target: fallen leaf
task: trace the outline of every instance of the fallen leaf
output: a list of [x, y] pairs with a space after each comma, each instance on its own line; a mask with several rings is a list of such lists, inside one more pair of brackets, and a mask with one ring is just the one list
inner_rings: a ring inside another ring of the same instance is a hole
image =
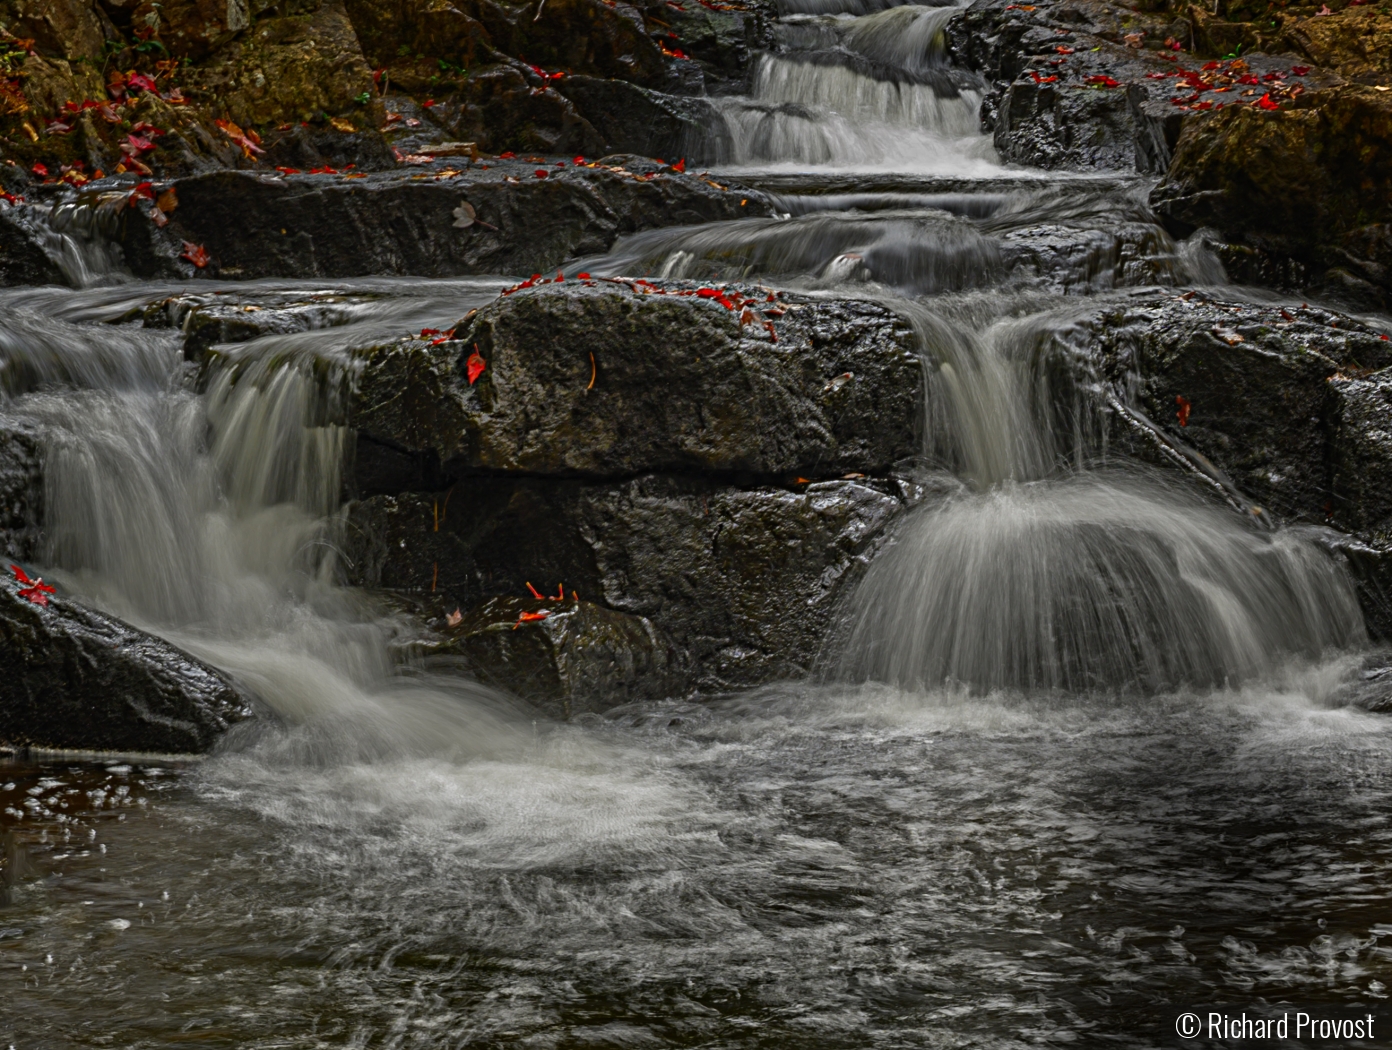
[[156, 201], [156, 207], [161, 212], [167, 214], [173, 211], [177, 208], [178, 204], [176, 188], [172, 185], [160, 193]]
[[546, 179], [549, 174], [546, 170], [542, 169], [538, 169], [534, 171], [535, 177], [539, 179]]
[[672, 170], [679, 173], [684, 173], [686, 170], [686, 162], [683, 157], [678, 163], [672, 166]]
[[534, 613], [524, 612], [520, 614], [518, 621], [512, 626], [514, 631], [524, 623], [540, 621], [546, 619], [549, 615], [549, 611], [542, 611]]
[[1278, 104], [1270, 99], [1269, 93], [1261, 95], [1263, 96], [1253, 104], [1265, 110], [1276, 110], [1279, 108]]
[[49, 175], [49, 170], [43, 163], [36, 163], [31, 167], [31, 172], [36, 176], [40, 178], [47, 178]]
[[15, 575], [17, 582], [24, 586], [17, 592], [18, 596], [40, 606], [48, 606], [48, 601], [47, 595], [55, 592], [55, 588], [44, 583], [42, 578], [31, 579], [20, 566], [12, 564], [11, 568]]
[[565, 596], [563, 583], [558, 585], [558, 595], [550, 599], [554, 601], [563, 601]]
[[455, 218], [453, 225], [458, 228], [467, 228], [473, 225], [476, 219], [476, 212], [472, 205], [465, 200], [457, 208], [452, 211]]
[[1214, 336], [1230, 346], [1235, 346], [1245, 341], [1243, 336], [1234, 330], [1224, 327], [1216, 327], [1211, 331]]
[[461, 610], [457, 607], [455, 611], [447, 615], [446, 620], [448, 627], [457, 627], [462, 620], [462, 615]]
[[205, 268], [210, 260], [209, 254], [203, 246], [188, 242], [183, 242], [183, 249], [179, 257], [190, 262], [199, 269]]
[[330, 118], [330, 125], [335, 129], [344, 133], [356, 133], [358, 129], [350, 122], [341, 118]]
[[1181, 395], [1177, 395], [1175, 400], [1178, 407], [1176, 414], [1180, 427], [1187, 427], [1187, 423], [1191, 409], [1191, 403]]
[[479, 352], [476, 344], [475, 349], [466, 360], [466, 368], [469, 385], [474, 385], [486, 368], [486, 362]]
[[1110, 76], [1099, 74], [1085, 77], [1085, 84], [1093, 86], [1098, 86], [1108, 88], [1120, 87], [1120, 83]]

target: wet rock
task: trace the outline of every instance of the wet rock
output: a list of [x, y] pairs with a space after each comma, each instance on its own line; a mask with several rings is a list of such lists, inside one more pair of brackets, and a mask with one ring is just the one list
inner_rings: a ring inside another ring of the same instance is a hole
[[1332, 428], [1329, 437], [1332, 505], [1340, 525], [1372, 540], [1380, 546], [1392, 546], [1392, 370], [1384, 369], [1361, 376], [1338, 372], [1327, 381], [1332, 401]]
[[1349, 85], [1304, 93], [1287, 108], [1269, 111], [1246, 107], [1228, 109], [1187, 127], [1180, 140], [1171, 170], [1152, 195], [1153, 207], [1175, 233], [1183, 236], [1198, 228], [1212, 228], [1226, 244], [1223, 257], [1236, 280], [1265, 279], [1287, 287], [1321, 289], [1357, 308], [1379, 308], [1392, 301], [1392, 112], [1392, 95], [1370, 88]]
[[666, 95], [622, 81], [576, 76], [559, 81], [556, 89], [570, 100], [604, 140], [603, 153], [627, 153], [670, 160], [686, 159], [693, 164], [713, 164], [727, 161], [733, 156], [733, 142], [721, 115], [707, 99]]
[[480, 149], [493, 153], [512, 151], [567, 155], [598, 156], [607, 151], [604, 138], [566, 96], [531, 73], [512, 66], [502, 66], [472, 75], [462, 91], [431, 108], [431, 116], [443, 126], [452, 140], [475, 142]]
[[17, 207], [0, 204], [0, 286], [52, 284], [66, 284], [66, 280], [58, 266], [43, 249], [40, 230], [34, 218]]
[[[359, 98], [369, 98], [375, 91], [371, 72], [341, 0], [325, 0], [311, 13], [257, 19], [257, 24], [186, 75], [186, 84], [217, 99], [229, 117], [240, 125], [254, 126], [313, 120], [322, 113], [351, 115], [360, 107]], [[228, 3], [229, 13], [241, 5]], [[359, 119], [354, 121], [360, 128], [366, 125]]]
[[[1385, 407], [1377, 374], [1359, 384], [1344, 375], [1392, 366], [1392, 346], [1375, 331], [1351, 319], [1319, 309], [1287, 309], [1188, 294], [1134, 300], [1081, 321], [1064, 339], [1083, 352], [1115, 394], [1116, 402], [1133, 408], [1153, 431], [1125, 431], [1131, 417], [1113, 417], [1114, 439], [1126, 450], [1157, 461], [1184, 465], [1227, 482], [1265, 509], [1284, 518], [1337, 526], [1369, 536], [1388, 511], [1377, 483], [1387, 453], [1376, 433], [1392, 426], [1392, 411]], [[1367, 471], [1366, 485], [1352, 479], [1353, 471]], [[1157, 434], [1165, 447], [1145, 446]]]
[[227, 728], [254, 715], [250, 704], [224, 675], [159, 639], [60, 595], [51, 595], [46, 608], [17, 596], [21, 585], [8, 570], [0, 584], [0, 662], [7, 670], [0, 678], [0, 742], [7, 746], [132, 752], [191, 753], [207, 752]]
[[[218, 172], [175, 181], [179, 205], [161, 229], [135, 208], [122, 211], [115, 235], [133, 272], [144, 277], [195, 275], [194, 267], [178, 258], [184, 241], [204, 245], [213, 258], [203, 275], [236, 278], [400, 274], [446, 276], [467, 274], [552, 272], [568, 257], [605, 251], [619, 235], [648, 227], [700, 223], [769, 212], [764, 196], [736, 187], [721, 190], [697, 177], [668, 172], [651, 179], [601, 168], [547, 167], [548, 178], [536, 178], [536, 162], [504, 161], [436, 178], [399, 172], [352, 179], [329, 175], [280, 177], [239, 172]], [[482, 221], [466, 228], [456, 226], [455, 210], [468, 201]]]
[[[363, 363], [348, 422], [373, 440], [431, 455], [453, 476], [477, 470], [618, 477], [654, 471], [685, 470], [732, 474], [825, 477], [851, 472], [878, 473], [914, 455], [922, 369], [910, 327], [877, 303], [784, 296], [770, 303], [767, 290], [744, 286], [704, 289], [690, 283], [568, 282], [517, 291], [480, 310], [447, 345], [412, 340], [360, 352]], [[463, 358], [477, 349], [487, 367], [470, 386]]]
[[1048, 168], [1073, 167], [1151, 172], [1165, 171], [1183, 119], [1148, 75], [1172, 72], [1175, 68], [1158, 49], [1169, 28], [1166, 15], [1116, 9], [1090, 0], [1030, 5], [1028, 9], [999, 0], [978, 0], [948, 26], [949, 51], [957, 65], [982, 73], [990, 86], [982, 108], [983, 129], [994, 132], [996, 149], [1004, 160]]
[[465, 613], [457, 624], [443, 627], [442, 641], [430, 647], [432, 658], [455, 657], [476, 677], [539, 705], [555, 716], [567, 719], [584, 712], [600, 712], [630, 701], [678, 695], [685, 690], [687, 675], [680, 653], [658, 634], [649, 621], [581, 600], [544, 601], [500, 595]]
[[43, 516], [44, 491], [42, 447], [38, 433], [32, 427], [16, 422], [0, 419], [0, 556], [27, 561], [38, 553]]
[[267, 292], [258, 290], [242, 294], [227, 292], [173, 296], [154, 303], [138, 312], [145, 328], [175, 328], [182, 331], [184, 356], [187, 361], [203, 363], [212, 348], [220, 344], [245, 342], [269, 335], [309, 331], [350, 323], [358, 317], [360, 307], [374, 298], [370, 295], [349, 295], [332, 292]]
[[773, 5], [756, 0], [750, 2], [707, 5], [694, 3], [677, 8], [670, 4], [662, 4], [657, 13], [649, 15], [650, 19], [664, 21], [676, 39], [671, 46], [677, 48], [700, 67], [705, 92], [712, 95], [727, 95], [745, 92], [753, 58], [761, 50], [772, 49], [775, 12]]
[[326, 167], [339, 170], [356, 169], [360, 171], [389, 171], [397, 168], [398, 163], [386, 138], [375, 128], [354, 132], [345, 132], [338, 128], [307, 125], [300, 123], [287, 132], [275, 132], [262, 140], [266, 151], [260, 162], [267, 168], [283, 167], [309, 171]]
[[905, 506], [893, 486], [838, 480], [789, 489], [770, 486], [740, 488], [693, 477], [651, 476], [615, 483], [496, 478], [467, 478], [445, 493], [378, 496], [355, 502], [348, 511], [344, 544], [349, 576], [357, 584], [439, 596], [466, 609], [493, 595], [525, 595], [528, 581], [547, 591], [563, 581], [567, 593], [649, 621], [691, 662], [697, 687], [711, 692], [807, 674], [838, 606]]

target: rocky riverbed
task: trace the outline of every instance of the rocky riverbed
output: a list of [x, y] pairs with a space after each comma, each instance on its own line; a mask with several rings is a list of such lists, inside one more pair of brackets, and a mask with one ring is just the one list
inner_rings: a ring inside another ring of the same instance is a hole
[[[26, 348], [22, 322], [6, 343], [2, 482], [6, 552], [30, 565], [58, 557], [56, 454], [42, 402], [58, 384], [97, 390], [123, 370], [185, 387], [214, 406], [274, 387], [277, 367], [310, 385], [302, 416], [323, 446], [312, 465], [266, 467], [313, 489], [331, 556], [312, 571], [382, 595], [405, 625], [392, 650], [407, 665], [460, 668], [566, 715], [642, 695], [735, 690], [831, 667], [830, 638], [869, 564], [917, 508], [953, 500], [964, 480], [1112, 461], [1151, 464], [1266, 528], [1300, 528], [1351, 572], [1371, 633], [1392, 630], [1384, 568], [1387, 332], [1373, 312], [1388, 305], [1379, 188], [1389, 70], [1379, 47], [1386, 16], [1369, 6], [1281, 12], [1057, 2], [887, 11], [857, 19], [743, 3], [468, 5], [313, 3], [226, 10], [63, 0], [43, 15], [19, 3], [0, 10], [7, 76], [0, 132], [0, 273], [9, 285], [174, 282], [77, 309], [91, 359]], [[967, 362], [960, 325], [1009, 329], [1011, 313], [1032, 320], [990, 340], [1003, 365], [1036, 383], [1037, 446], [1021, 461], [965, 437], [961, 382], [987, 382], [982, 361]], [[895, 150], [872, 126], [923, 127], [940, 152], [987, 156], [967, 141], [977, 124], [1014, 172], [797, 175], [777, 163], [845, 165], [839, 151]], [[407, 336], [391, 333], [399, 289], [371, 285], [375, 276], [455, 277], [514, 273]], [[816, 121], [847, 77], [872, 131]], [[83, 732], [14, 730], [9, 743], [81, 746]], [[92, 324], [147, 333], [98, 350]], [[87, 701], [106, 687], [73, 671], [64, 690]], [[190, 738], [204, 748], [227, 719], [217, 713]], [[1218, 286], [1225, 277], [1320, 303]], [[60, 603], [28, 611], [64, 631]]]

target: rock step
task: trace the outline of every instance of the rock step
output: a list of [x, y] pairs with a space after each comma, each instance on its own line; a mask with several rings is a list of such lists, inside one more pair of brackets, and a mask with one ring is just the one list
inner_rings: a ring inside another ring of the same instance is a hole
[[[568, 258], [606, 251], [620, 235], [647, 228], [705, 223], [770, 214], [765, 195], [634, 158], [614, 157], [595, 167], [576, 166], [570, 161], [505, 161], [445, 172], [295, 175], [224, 171], [172, 181], [178, 203], [162, 228], [148, 217], [149, 207], [127, 207], [129, 191], [88, 194], [89, 205], [114, 211], [115, 234], [132, 272], [141, 277], [345, 277], [375, 275], [443, 276], [552, 273]], [[210, 258], [201, 270], [181, 257], [186, 243], [202, 246]], [[461, 227], [457, 209], [467, 202], [479, 220]]]

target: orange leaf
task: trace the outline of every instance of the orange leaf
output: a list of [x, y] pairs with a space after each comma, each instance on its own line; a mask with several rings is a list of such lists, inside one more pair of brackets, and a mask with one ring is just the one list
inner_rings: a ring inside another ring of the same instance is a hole
[[456, 607], [456, 610], [446, 616], [446, 621], [448, 626], [453, 627], [457, 626], [462, 620], [462, 614], [460, 609]]
[[205, 268], [210, 260], [209, 254], [203, 246], [188, 242], [183, 242], [183, 249], [179, 257], [190, 262], [199, 269]]
[[527, 580], [526, 586], [536, 600], [545, 600], [545, 596], [538, 592], [534, 586]]
[[1176, 414], [1181, 427], [1187, 427], [1187, 423], [1191, 410], [1191, 403], [1180, 394], [1175, 400], [1178, 407]]
[[511, 629], [515, 630], [524, 623], [540, 621], [545, 619], [549, 616], [549, 612], [545, 611], [534, 613], [525, 612], [521, 613], [518, 620]]

